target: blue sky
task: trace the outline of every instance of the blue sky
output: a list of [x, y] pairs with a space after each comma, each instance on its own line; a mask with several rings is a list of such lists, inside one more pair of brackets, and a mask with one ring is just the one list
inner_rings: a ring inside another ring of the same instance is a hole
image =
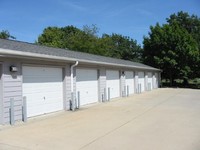
[[0, 0], [0, 30], [7, 30], [20, 41], [24, 41], [33, 43], [42, 32], [45, 27], [52, 26], [56, 26], [61, 27], [69, 25], [73, 25], [81, 29], [85, 25], [89, 25], [96, 24], [99, 29], [100, 29], [99, 34], [100, 36], [104, 33], [110, 34], [115, 33], [121, 34], [125, 36], [129, 36], [134, 39], [140, 44], [142, 44], [143, 36], [147, 36], [149, 31], [149, 25], [155, 25], [157, 21], [161, 24], [166, 23], [166, 18], [171, 14], [182, 10], [183, 11], [200, 16], [200, 0], [166, 0], [168, 1], [160, 0]]

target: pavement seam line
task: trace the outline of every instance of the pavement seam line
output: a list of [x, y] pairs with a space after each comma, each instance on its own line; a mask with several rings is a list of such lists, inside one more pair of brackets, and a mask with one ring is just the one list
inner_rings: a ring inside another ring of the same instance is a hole
[[181, 91], [177, 93], [171, 96], [170, 96], [161, 102], [155, 105], [143, 112], [144, 113], [139, 114], [133, 118], [128, 121], [117, 127], [112, 130], [111, 130], [103, 135], [98, 137], [87, 144], [81, 147], [79, 150], [83, 149], [90, 145], [96, 141], [110, 134], [124, 126], [133, 121], [144, 115], [148, 112], [152, 111], [155, 107], [157, 107], [162, 104], [166, 102], [177, 95], [183, 92], [184, 91]]

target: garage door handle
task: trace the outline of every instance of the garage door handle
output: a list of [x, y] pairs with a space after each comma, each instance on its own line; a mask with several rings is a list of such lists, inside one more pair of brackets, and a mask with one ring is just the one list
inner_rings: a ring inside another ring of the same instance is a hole
[[45, 101], [45, 96], [44, 99]]

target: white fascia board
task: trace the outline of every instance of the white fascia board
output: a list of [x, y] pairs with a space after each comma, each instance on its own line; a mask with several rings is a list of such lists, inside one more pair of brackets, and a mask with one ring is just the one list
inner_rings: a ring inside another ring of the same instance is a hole
[[85, 63], [89, 63], [94, 64], [101, 65], [116, 66], [129, 68], [138, 69], [152, 70], [157, 71], [161, 71], [158, 69], [150, 68], [146, 67], [136, 66], [125, 65], [112, 63], [101, 62], [88, 60], [83, 59], [79, 59], [67, 57], [55, 56], [43, 54], [40, 54], [28, 52], [19, 51], [7, 49], [4, 49], [0, 48], [0, 56], [9, 56], [17, 58], [23, 58], [21, 57], [25, 58], [27, 57], [32, 58], [36, 58], [52, 60], [56, 60], [72, 62], [77, 61]]

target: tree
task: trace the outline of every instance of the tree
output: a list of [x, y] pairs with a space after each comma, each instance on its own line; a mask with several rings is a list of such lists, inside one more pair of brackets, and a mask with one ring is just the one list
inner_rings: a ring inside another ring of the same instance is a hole
[[62, 40], [62, 33], [60, 29], [61, 28], [55, 27], [47, 27], [49, 28], [45, 28], [42, 34], [38, 37], [38, 41], [35, 43], [47, 46], [55, 47], [60, 48], [65, 48], [64, 44]]
[[10, 35], [10, 33], [6, 30], [2, 30], [0, 33], [0, 38], [3, 39], [16, 39], [14, 36]]
[[199, 17], [195, 15], [191, 15], [191, 16], [186, 12], [181, 11], [176, 14], [174, 14], [170, 15], [170, 17], [166, 19], [169, 25], [174, 25], [172, 24], [176, 23], [181, 27], [187, 30], [189, 34], [191, 34], [194, 39], [195, 39], [199, 46], [200, 46], [200, 19]]
[[135, 61], [139, 62], [140, 60], [141, 62], [142, 51], [141, 47], [137, 43], [137, 41], [130, 38], [131, 37], [121, 35], [119, 34], [115, 34], [113, 33], [112, 35], [108, 35], [104, 34], [102, 38], [102, 39], [106, 39], [110, 41], [108, 47], [109, 47], [108, 52], [109, 50], [109, 56], [126, 60]]
[[66, 48], [76, 51], [86, 52], [88, 53], [117, 58], [134, 61], [140, 61], [141, 59], [142, 50], [140, 46], [141, 45], [137, 45], [137, 42], [129, 37], [124, 36], [117, 34], [107, 35], [109, 34], [103, 34], [102, 37], [98, 37], [97, 34], [99, 30], [96, 26], [96, 25], [89, 26], [85, 25], [82, 30], [77, 28], [73, 26], [68, 26], [59, 28], [57, 27], [49, 27], [45, 28], [43, 32], [38, 38], [37, 44], [61, 48], [68, 49]]
[[93, 44], [96, 39], [93, 35], [86, 33], [83, 31], [73, 26], [68, 26], [64, 27], [60, 27], [62, 28], [54, 27], [49, 27], [45, 28], [43, 32], [38, 38], [37, 44], [55, 47], [59, 48], [70, 49], [76, 51], [86, 52], [90, 53], [94, 52], [95, 53], [93, 50], [94, 45]]
[[96, 25], [92, 24], [91, 26], [85, 25], [83, 26], [83, 30], [85, 33], [90, 35], [94, 37], [98, 37], [98, 35], [97, 35], [99, 31], [99, 29]]
[[165, 24], [161, 26], [157, 23], [155, 27], [151, 26], [150, 28], [151, 32], [149, 32], [149, 37], [145, 37], [144, 40], [144, 54], [143, 52], [144, 59], [144, 63], [159, 68], [163, 70], [162, 74], [164, 79], [169, 79], [171, 83], [172, 86], [174, 79], [182, 79], [186, 80], [194, 73], [193, 69], [197, 64], [199, 57], [198, 43], [195, 41], [191, 34], [189, 34], [187, 30], [179, 25], [179, 24], [175, 22], [171, 24]]
[[[169, 25], [171, 25], [175, 23], [176, 23], [181, 27], [187, 30], [188, 32], [193, 38], [197, 42], [199, 51], [200, 51], [200, 18], [198, 16], [194, 15], [190, 15], [186, 12], [181, 11], [176, 14], [172, 14], [168, 19], [167, 17], [167, 23], [168, 21]], [[198, 65], [196, 65], [192, 68], [196, 71], [192, 75], [193, 78], [197, 77], [198, 79], [200, 76], [200, 57], [197, 64]]]

